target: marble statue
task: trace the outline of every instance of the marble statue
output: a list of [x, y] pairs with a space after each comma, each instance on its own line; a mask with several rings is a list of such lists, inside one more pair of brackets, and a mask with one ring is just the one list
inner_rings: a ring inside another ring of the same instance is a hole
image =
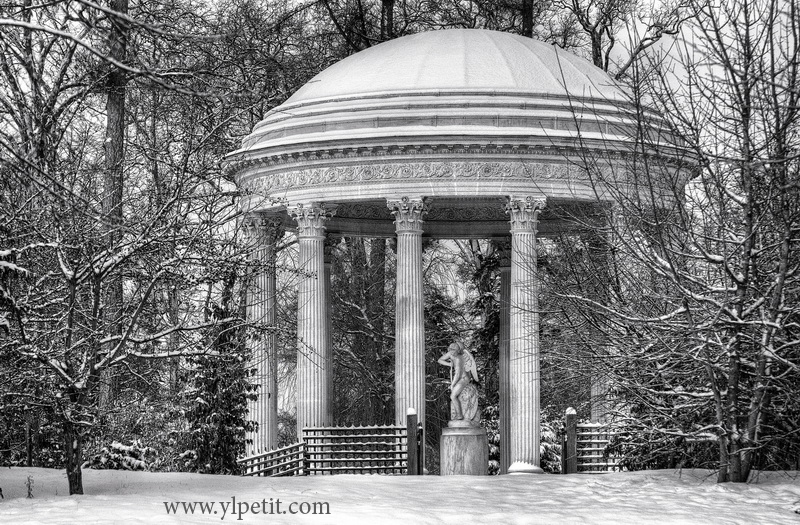
[[478, 380], [476, 363], [470, 352], [466, 350], [461, 343], [454, 343], [449, 346], [447, 351], [437, 362], [450, 368], [451, 381], [450, 385], [451, 413], [450, 417], [451, 423], [460, 422], [475, 426], [479, 426], [481, 416], [478, 403], [478, 391], [477, 386]]

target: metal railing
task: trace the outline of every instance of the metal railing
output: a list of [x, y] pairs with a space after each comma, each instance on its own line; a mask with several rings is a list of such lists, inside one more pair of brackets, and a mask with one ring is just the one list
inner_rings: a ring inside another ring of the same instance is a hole
[[[245, 476], [266, 476], [271, 477], [316, 474], [403, 474], [416, 475], [422, 473], [422, 428], [417, 422], [416, 413], [407, 417], [407, 426], [382, 425], [338, 427], [317, 427], [303, 428], [302, 441], [282, 448], [238, 460]], [[409, 446], [409, 434], [413, 437]]]
[[294, 444], [257, 455], [240, 459], [237, 462], [243, 466], [243, 475], [248, 476], [258, 476], [273, 477], [299, 475], [304, 475], [305, 455], [305, 446], [303, 442], [299, 442]]
[[578, 423], [576, 411], [570, 408], [565, 412], [565, 430], [562, 441], [562, 473], [566, 474], [577, 473], [598, 473], [622, 470], [619, 465], [620, 459], [617, 455], [609, 453], [608, 446], [613, 438], [620, 430], [614, 425], [595, 423]]
[[404, 474], [407, 470], [408, 459], [407, 430], [404, 426], [381, 426], [319, 427], [305, 428], [303, 433], [306, 450], [306, 471], [311, 474], [336, 474], [340, 473], [353, 474]]

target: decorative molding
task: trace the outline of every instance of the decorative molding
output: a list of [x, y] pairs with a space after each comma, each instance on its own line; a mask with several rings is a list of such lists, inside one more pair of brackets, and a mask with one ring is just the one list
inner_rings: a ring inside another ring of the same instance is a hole
[[459, 207], [440, 207], [438, 205], [430, 210], [427, 216], [427, 220], [434, 221], [449, 221], [460, 222], [483, 221], [505, 221], [506, 217], [503, 206], [499, 203], [495, 206], [487, 205], [481, 206]]
[[386, 220], [390, 218], [390, 213], [385, 206], [380, 206], [364, 203], [359, 203], [357, 204], [340, 204], [337, 209], [337, 217], [349, 219]]
[[[476, 204], [469, 203], [465, 206], [451, 206], [442, 204], [437, 199], [437, 205], [429, 209], [425, 217], [425, 221], [445, 221], [460, 222], [483, 221], [508, 221], [502, 202], [498, 199], [495, 205], [483, 200]], [[371, 220], [389, 220], [391, 212], [385, 206], [380, 206], [369, 203], [348, 204], [339, 204], [336, 214], [337, 218], [346, 219]]]
[[511, 232], [529, 232], [536, 233], [539, 212], [546, 206], [546, 200], [542, 197], [527, 196], [523, 197], [509, 196], [505, 211], [510, 215]]
[[317, 203], [304, 204], [300, 203], [287, 207], [287, 211], [296, 221], [298, 225], [298, 237], [325, 237], [325, 221], [335, 214], [336, 207], [334, 206]]
[[[229, 176], [241, 177], [251, 170], [281, 172], [292, 170], [292, 165], [300, 166], [315, 162], [327, 162], [331, 161], [368, 162], [372, 158], [379, 159], [394, 156], [425, 156], [427, 161], [431, 156], [463, 155], [480, 157], [487, 156], [507, 155], [533, 157], [554, 156], [587, 159], [587, 151], [595, 152], [589, 158], [596, 158], [595, 154], [599, 154], [604, 161], [621, 161], [632, 157], [631, 153], [622, 149], [610, 148], [606, 140], [590, 146], [588, 139], [580, 147], [570, 144], [554, 144], [552, 138], [544, 144], [504, 143], [470, 143], [455, 144], [451, 143], [371, 145], [355, 144], [270, 154], [266, 152], [240, 153], [235, 154], [225, 159], [223, 168]], [[659, 162], [667, 166], [684, 165], [674, 158], [651, 155], [647, 157], [654, 162]]]
[[427, 215], [428, 209], [427, 202], [422, 198], [410, 198], [404, 195], [402, 198], [394, 200], [387, 200], [387, 204], [395, 218], [396, 232], [422, 232], [423, 216]]
[[[500, 90], [481, 93], [470, 91], [436, 89], [351, 97], [337, 97], [284, 105], [269, 112], [242, 142], [242, 148], [259, 148], [277, 139], [295, 136], [300, 137], [309, 133], [359, 129], [373, 129], [377, 131], [387, 128], [406, 125], [410, 120], [434, 129], [454, 124], [500, 128], [529, 128], [532, 134], [546, 135], [542, 130], [576, 130], [575, 115], [576, 107], [580, 107], [580, 123], [587, 127], [593, 124], [601, 129], [615, 131], [617, 135], [631, 135], [632, 117], [631, 104], [626, 101], [610, 101], [592, 97], [543, 94]], [[648, 121], [656, 130], [664, 127], [655, 118]], [[435, 93], [434, 102], [428, 98]]]
[[426, 162], [389, 162], [299, 169], [260, 175], [244, 183], [245, 189], [266, 195], [283, 191], [310, 186], [331, 186], [347, 184], [361, 184], [372, 181], [435, 180], [459, 179], [476, 180], [569, 180], [580, 179], [579, 168], [573, 165], [565, 164], [512, 161], [432, 161]]

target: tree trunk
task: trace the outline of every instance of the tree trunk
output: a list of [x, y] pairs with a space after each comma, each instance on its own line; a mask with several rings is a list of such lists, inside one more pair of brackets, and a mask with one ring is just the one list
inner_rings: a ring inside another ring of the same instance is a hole
[[[346, 238], [346, 244], [350, 252], [352, 264], [350, 298], [357, 305], [364, 308], [364, 311], [368, 317], [368, 292], [367, 288], [369, 269], [367, 262], [364, 238]], [[357, 329], [353, 339], [353, 352], [364, 359], [364, 366], [371, 372], [373, 367], [371, 360], [371, 345], [369, 335], [368, 319], [363, 319], [362, 312], [353, 311], [354, 317], [358, 319]], [[376, 423], [371, 391], [367, 395], [368, 402], [363, 406], [360, 416], [362, 420], [371, 423]]]
[[591, 39], [592, 55], [592, 61], [594, 65], [604, 70], [607, 70], [607, 64], [604, 64], [602, 49], [602, 33], [594, 33], [590, 35]]
[[[127, 73], [111, 65], [106, 85], [106, 108], [107, 118], [105, 148], [105, 170], [103, 184], [102, 210], [104, 221], [106, 247], [112, 251], [119, 240], [122, 219], [124, 143], [125, 135], [125, 94], [127, 79]], [[114, 274], [108, 280], [103, 316], [111, 334], [118, 335], [122, 332], [120, 318], [123, 296], [122, 279], [112, 270]], [[108, 37], [109, 57], [124, 63], [127, 51], [127, 27], [124, 22], [112, 16], [110, 19], [111, 29]], [[113, 394], [111, 369], [104, 369], [102, 373], [98, 403], [101, 408], [108, 405]], [[116, 12], [128, 14], [128, 0], [109, 0], [109, 7]]]
[[[27, 420], [25, 424], [26, 428], [25, 429], [26, 453], [26, 467], [32, 467], [32, 444], [33, 440], [32, 433], [31, 424], [29, 420]], [[6, 445], [6, 448], [10, 448], [10, 445]], [[31, 416], [28, 414], [28, 418]]]
[[735, 438], [730, 440], [729, 445], [729, 481], [734, 482], [742, 482], [741, 475], [741, 469], [740, 446], [737, 438]]
[[534, 0], [523, 0], [522, 9], [522, 35], [531, 38], [533, 37], [533, 24], [534, 4]]
[[83, 437], [80, 427], [69, 421], [64, 421], [63, 427], [64, 431], [64, 435], [66, 462], [66, 470], [68, 479], [69, 495], [82, 495], [83, 493], [81, 464], [82, 466], [82, 459]]
[[[385, 270], [386, 244], [385, 239], [376, 238], [371, 240], [369, 263], [370, 268], [367, 298], [367, 310], [372, 325], [376, 331], [373, 335], [371, 346], [368, 350], [370, 358], [369, 362], [371, 372], [376, 375], [380, 373], [379, 357], [383, 354], [384, 340], [385, 312], [385, 288], [386, 274]], [[380, 421], [375, 423], [383, 423], [392, 415], [385, 410], [386, 404], [378, 385], [376, 385], [372, 393], [370, 402], [372, 406], [372, 411]]]
[[387, 40], [395, 38], [394, 29], [394, 8], [395, 0], [382, 0], [381, 5], [381, 35], [380, 37], [381, 41]]

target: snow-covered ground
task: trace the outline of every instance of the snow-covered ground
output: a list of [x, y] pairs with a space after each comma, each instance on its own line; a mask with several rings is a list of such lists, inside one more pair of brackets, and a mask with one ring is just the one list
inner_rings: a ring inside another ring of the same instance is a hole
[[[555, 475], [480, 477], [333, 476], [329, 477], [255, 478], [186, 474], [84, 470], [85, 496], [68, 497], [64, 471], [33, 468], [1, 468], [0, 483], [5, 499], [0, 500], [0, 523], [81, 523], [196, 523], [239, 522], [239, 511], [254, 507], [260, 514], [241, 513], [241, 523], [331, 524], [482, 524], [495, 525], [536, 523], [549, 524], [574, 523], [643, 524], [655, 523], [728, 524], [800, 524], [800, 478], [797, 473], [762, 473], [755, 482], [747, 484], [717, 484], [709, 471], [650, 471], [596, 475]], [[178, 504], [177, 513], [168, 514], [164, 502], [197, 502], [205, 502], [205, 515], [197, 505], [193, 515]], [[327, 502], [329, 514], [290, 514], [305, 509], [311, 512], [313, 502]], [[34, 499], [27, 499], [26, 478], [32, 475]], [[261, 515], [271, 511], [286, 511], [282, 514]]]

